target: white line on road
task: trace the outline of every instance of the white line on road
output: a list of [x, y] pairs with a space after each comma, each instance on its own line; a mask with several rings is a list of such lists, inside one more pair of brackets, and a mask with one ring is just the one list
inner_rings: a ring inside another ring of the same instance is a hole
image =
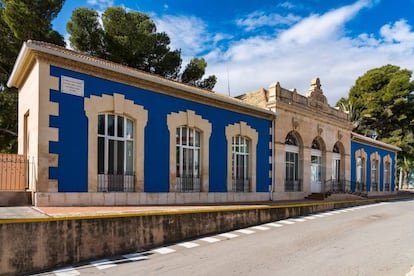
[[56, 276], [76, 276], [81, 274], [72, 267], [66, 267], [61, 269], [53, 271], [53, 274], [54, 272]]
[[132, 254], [127, 254], [122, 256], [127, 259], [132, 261], [136, 261], [148, 259], [148, 257], [140, 253], [130, 253]]
[[302, 218], [295, 218], [290, 220], [293, 220], [291, 221], [300, 222], [305, 222], [306, 220]]
[[200, 238], [199, 240], [209, 243], [213, 243], [218, 242], [221, 240], [216, 238], [210, 237], [206, 237], [204, 238]]
[[182, 243], [178, 243], [177, 245], [182, 247], [189, 248], [193, 248], [199, 246], [199, 244], [192, 242], [184, 242]]
[[167, 254], [171, 253], [176, 252], [176, 250], [166, 247], [162, 247], [160, 248], [154, 249], [151, 251], [161, 254]]
[[269, 223], [265, 225], [273, 227], [276, 227], [274, 228], [283, 227], [283, 225], [276, 223]]
[[229, 238], [230, 239], [238, 237], [238, 235], [230, 233], [224, 233], [219, 235], [217, 235], [225, 238]]
[[280, 223], [288, 225], [295, 224], [295, 222], [290, 220], [281, 220], [277, 222]]
[[248, 229], [238, 229], [240, 230], [236, 230], [236, 232], [244, 234], [249, 234], [247, 235], [252, 234], [256, 232]]
[[254, 227], [250, 227], [253, 229], [262, 231], [269, 230], [269, 228], [268, 227], [260, 226], [252, 226]]
[[106, 269], [117, 266], [114, 262], [108, 259], [104, 259], [100, 260], [91, 262], [92, 265], [101, 270]]

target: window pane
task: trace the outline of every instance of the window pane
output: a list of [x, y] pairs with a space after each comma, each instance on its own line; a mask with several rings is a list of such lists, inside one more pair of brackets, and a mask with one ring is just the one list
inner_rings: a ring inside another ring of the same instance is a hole
[[195, 131], [195, 145], [196, 147], [200, 147], [200, 133], [199, 131]]
[[127, 154], [126, 159], [126, 174], [129, 175], [133, 175], [134, 171], [133, 166], [133, 142], [131, 141], [127, 141], [127, 145], [126, 154]]
[[198, 177], [200, 176], [199, 171], [200, 157], [200, 153], [199, 155], [200, 151], [197, 149], [195, 150], [194, 151], [194, 177]]
[[181, 144], [183, 145], [187, 145], [187, 137], [188, 129], [184, 127], [182, 128], [181, 139]]
[[117, 174], [122, 175], [124, 174], [124, 141], [117, 141]]
[[104, 162], [105, 164], [104, 155], [105, 150], [104, 147], [104, 138], [102, 137], [98, 137], [98, 174], [104, 174]]
[[114, 153], [115, 149], [114, 140], [108, 140], [109, 144], [108, 161], [108, 174], [114, 174], [114, 172], [115, 152]]
[[108, 124], [107, 128], [108, 126], [107, 134], [110, 136], [114, 136], [114, 115], [108, 115]]
[[105, 135], [105, 115], [98, 115], [98, 134]]
[[194, 145], [194, 129], [190, 128], [188, 129], [189, 131], [189, 145], [192, 146]]
[[130, 139], [134, 138], [134, 136], [133, 131], [134, 133], [133, 125], [133, 121], [128, 119], [127, 120], [126, 136], [126, 138]]
[[178, 178], [179, 176], [180, 178], [181, 174], [180, 168], [182, 164], [181, 165], [180, 154], [180, 148], [178, 145], [176, 148], [176, 174]]
[[117, 136], [120, 137], [124, 137], [124, 118], [120, 116], [118, 116], [117, 119]]

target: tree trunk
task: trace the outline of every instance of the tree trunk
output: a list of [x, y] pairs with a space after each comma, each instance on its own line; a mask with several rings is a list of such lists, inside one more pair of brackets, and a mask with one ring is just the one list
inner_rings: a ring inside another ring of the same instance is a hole
[[409, 180], [408, 178], [409, 174], [409, 170], [404, 170], [404, 176], [403, 189], [408, 189], [408, 180]]

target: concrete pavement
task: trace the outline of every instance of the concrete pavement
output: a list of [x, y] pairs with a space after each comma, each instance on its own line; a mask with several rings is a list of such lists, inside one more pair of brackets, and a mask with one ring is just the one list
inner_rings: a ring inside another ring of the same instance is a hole
[[322, 201], [301, 200], [289, 201], [272, 201], [248, 203], [233, 203], [223, 204], [223, 203], [200, 205], [178, 205], [136, 206], [82, 206], [60, 207], [40, 207], [30, 206], [8, 207], [0, 207], [0, 220], [19, 219], [65, 217], [94, 216], [99, 216], [114, 215], [121, 216], [124, 214], [130, 216], [135, 214], [140, 215], [148, 215], [167, 212], [169, 213], [190, 211], [195, 212], [199, 211], [204, 212], [213, 211], [217, 211], [217, 209], [228, 210], [244, 209], [274, 207], [279, 207], [295, 205], [319, 204], [324, 204], [328, 202], [347, 201], [365, 201], [370, 200], [385, 201], [402, 199], [407, 198], [414, 198], [414, 190], [408, 190], [406, 191], [400, 191], [397, 195], [380, 197], [375, 197], [367, 198], [350, 195], [333, 195]]

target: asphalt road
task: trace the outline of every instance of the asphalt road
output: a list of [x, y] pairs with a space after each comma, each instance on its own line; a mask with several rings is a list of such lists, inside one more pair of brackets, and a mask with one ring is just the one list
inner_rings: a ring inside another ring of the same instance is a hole
[[141, 253], [137, 253], [99, 261], [85, 265], [52, 272], [45, 274], [62, 276], [75, 275], [114, 275], [118, 276], [129, 275], [319, 275], [393, 275], [414, 276], [414, 200], [382, 203], [344, 209], [301, 217], [248, 228], [168, 246]]

